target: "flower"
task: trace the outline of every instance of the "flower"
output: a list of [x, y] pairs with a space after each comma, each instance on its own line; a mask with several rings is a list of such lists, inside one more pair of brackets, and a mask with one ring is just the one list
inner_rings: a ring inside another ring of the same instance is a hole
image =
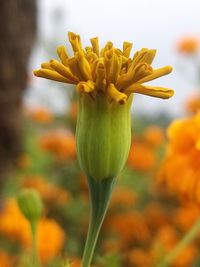
[[200, 202], [200, 184], [199, 180], [200, 174], [200, 112], [197, 115], [190, 118], [176, 120], [169, 126], [168, 131], [169, 142], [168, 147], [168, 151], [163, 163], [158, 174], [158, 180], [161, 184], [165, 183], [169, 190], [177, 195], [182, 197], [187, 200], [193, 201], [199, 204]]
[[76, 155], [76, 149], [75, 138], [73, 134], [67, 131], [61, 130], [56, 130], [45, 133], [41, 136], [40, 141], [40, 145], [42, 149], [53, 154], [58, 157], [61, 161], [68, 159], [75, 159]]
[[31, 118], [32, 118], [32, 120], [39, 123], [46, 124], [51, 123], [53, 119], [53, 115], [51, 111], [48, 109], [44, 107], [37, 107], [33, 108], [26, 108], [25, 111], [25, 115], [26, 115]]
[[197, 37], [193, 36], [186, 36], [186, 37], [180, 40], [177, 45], [177, 50], [182, 53], [189, 54], [193, 54], [197, 52], [199, 47], [199, 39]]
[[60, 187], [55, 184], [48, 182], [44, 177], [33, 175], [32, 176], [28, 176], [24, 179], [23, 184], [24, 187], [27, 188], [33, 188], [37, 190], [40, 194], [43, 200], [48, 203], [61, 204], [66, 204], [70, 201], [72, 197], [70, 193], [70, 192], [67, 191]]
[[14, 266], [14, 262], [12, 256], [7, 253], [3, 250], [0, 250], [0, 258], [1, 266], [6, 267], [10, 267]]
[[[15, 199], [7, 199], [3, 210], [0, 214], [0, 233], [11, 240], [17, 242], [25, 248], [30, 249], [32, 241], [31, 229], [29, 223], [25, 217], [21, 213]], [[57, 222], [51, 219], [43, 219], [39, 221], [37, 237], [39, 254], [42, 262], [46, 262], [49, 261], [59, 254], [63, 247], [65, 238], [65, 234], [61, 227], [59, 226]]]
[[156, 147], [160, 146], [163, 142], [165, 138], [164, 131], [163, 129], [155, 125], [150, 125], [152, 126], [147, 127], [144, 132], [143, 136], [144, 140], [145, 141], [150, 145], [154, 147]]
[[145, 143], [141, 142], [136, 142], [131, 145], [131, 146], [128, 159], [128, 166], [139, 171], [150, 171], [155, 166], [156, 160], [156, 156], [155, 152], [152, 148], [152, 147]]
[[173, 90], [159, 87], [144, 85], [143, 84], [162, 76], [168, 74], [172, 71], [172, 67], [168, 66], [158, 69], [154, 69], [150, 66], [156, 54], [156, 50], [143, 48], [135, 53], [133, 59], [129, 58], [132, 47], [132, 43], [126, 42], [123, 43], [123, 51], [114, 47], [112, 42], [109, 41], [101, 51], [99, 48], [98, 37], [90, 39], [92, 47], [88, 46], [84, 49], [82, 48], [80, 36], [69, 31], [68, 37], [74, 52], [74, 57], [69, 57], [65, 47], [60, 45], [57, 49], [57, 52], [61, 62], [53, 59], [47, 62], [41, 64], [41, 69], [35, 70], [33, 75], [65, 83], [76, 84], [77, 92], [89, 94], [91, 97], [95, 98], [99, 92], [107, 95], [110, 101], [114, 101], [120, 104], [127, 102], [131, 93], [138, 93], [161, 98], [170, 98], [173, 94]]
[[186, 111], [189, 113], [194, 114], [198, 112], [199, 110], [200, 112], [200, 96], [199, 94], [195, 94], [197, 95], [191, 96], [189, 97], [186, 103]]
[[87, 175], [98, 180], [116, 176], [120, 172], [124, 165], [127, 158], [130, 145], [130, 108], [132, 100], [131, 93], [138, 93], [161, 98], [170, 98], [173, 94], [173, 90], [161, 87], [151, 86], [144, 84], [161, 76], [168, 74], [172, 71], [172, 67], [167, 66], [157, 69], [153, 69], [151, 65], [156, 53], [155, 49], [148, 49], [144, 48], [134, 54], [133, 58], [129, 58], [133, 43], [123, 42], [123, 50], [115, 48], [112, 42], [108, 41], [104, 48], [100, 50], [97, 36], [91, 39], [91, 46], [87, 46], [84, 51], [82, 47], [80, 36], [69, 31], [68, 37], [74, 52], [73, 58], [69, 56], [64, 46], [57, 47], [57, 53], [61, 62], [53, 59], [47, 62], [41, 64], [41, 69], [34, 71], [35, 76], [41, 77], [65, 83], [76, 84], [76, 88], [79, 94], [79, 110], [76, 133], [78, 157], [81, 166]]

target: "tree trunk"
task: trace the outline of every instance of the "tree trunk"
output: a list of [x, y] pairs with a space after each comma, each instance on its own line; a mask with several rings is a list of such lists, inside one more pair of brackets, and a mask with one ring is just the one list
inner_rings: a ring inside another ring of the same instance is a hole
[[6, 171], [15, 161], [22, 149], [21, 130], [21, 106], [23, 94], [26, 87], [28, 78], [27, 65], [32, 46], [34, 43], [36, 32], [36, 0], [1, 0], [0, 11], [0, 183], [4, 180]]

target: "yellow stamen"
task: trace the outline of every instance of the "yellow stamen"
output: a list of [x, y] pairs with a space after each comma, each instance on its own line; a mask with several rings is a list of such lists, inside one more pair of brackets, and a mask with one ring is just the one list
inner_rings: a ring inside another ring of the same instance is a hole
[[73, 84], [73, 82], [68, 79], [65, 77], [64, 77], [56, 72], [57, 71], [46, 69], [40, 69], [38, 70], [34, 70], [34, 74], [35, 76], [44, 78], [57, 81], [60, 82], [68, 83]]
[[129, 87], [125, 90], [125, 93], [129, 94], [132, 93], [137, 93], [146, 95], [160, 98], [165, 99], [172, 97], [174, 93], [175, 92], [171, 89], [160, 87], [149, 86], [138, 84], [136, 83]]
[[75, 83], [79, 82], [79, 79], [74, 75], [73, 75], [69, 68], [65, 66], [59, 62], [55, 60], [51, 60], [50, 62], [50, 66], [61, 75], [65, 77], [71, 81], [72, 83], [77, 84]]
[[74, 53], [75, 53], [82, 50], [81, 42], [80, 37], [80, 36], [72, 32], [69, 32], [68, 34], [69, 42], [71, 43]]
[[77, 52], [76, 54], [78, 62], [79, 69], [82, 75], [86, 81], [88, 80], [92, 80], [91, 70], [90, 65], [86, 58], [85, 58], [83, 53], [81, 52]]
[[69, 58], [65, 47], [62, 45], [60, 46], [58, 46], [57, 49], [57, 53], [63, 65], [64, 64], [66, 66], [68, 66], [68, 58]]
[[133, 44], [129, 42], [124, 42], [123, 45], [123, 52], [124, 56], [128, 58], [130, 55], [130, 54]]
[[83, 92], [88, 93], [89, 93], [95, 90], [95, 86], [94, 82], [90, 81], [86, 81], [88, 82], [79, 82], [76, 87], [76, 88], [79, 93], [85, 93]]
[[116, 87], [115, 88], [114, 84], [111, 83], [107, 88], [108, 95], [116, 102], [120, 104], [124, 104], [125, 103], [127, 99], [127, 95], [118, 91]]
[[153, 70], [153, 73], [137, 81], [139, 83], [144, 83], [155, 79], [168, 74], [172, 72], [173, 68], [170, 66], [165, 66], [165, 67]]
[[99, 48], [98, 37], [94, 37], [96, 38], [92, 38], [90, 39], [93, 49], [94, 53], [96, 53], [98, 57], [99, 55]]

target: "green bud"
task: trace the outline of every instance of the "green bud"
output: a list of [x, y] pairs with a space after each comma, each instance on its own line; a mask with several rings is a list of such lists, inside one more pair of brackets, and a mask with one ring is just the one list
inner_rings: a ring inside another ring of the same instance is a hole
[[23, 189], [19, 194], [17, 198], [18, 205], [20, 209], [23, 214], [30, 222], [34, 222], [39, 220], [42, 214], [43, 208], [43, 204], [39, 194], [36, 190], [32, 189]]
[[77, 147], [78, 158], [81, 166], [85, 173], [96, 180], [100, 180], [117, 176], [124, 166], [128, 156], [131, 140], [131, 114], [130, 110], [132, 99], [132, 97], [129, 97], [128, 101], [121, 105], [113, 101], [111, 102], [105, 94], [97, 93], [96, 97], [92, 98], [90, 94], [79, 94], [79, 108], [76, 133]]

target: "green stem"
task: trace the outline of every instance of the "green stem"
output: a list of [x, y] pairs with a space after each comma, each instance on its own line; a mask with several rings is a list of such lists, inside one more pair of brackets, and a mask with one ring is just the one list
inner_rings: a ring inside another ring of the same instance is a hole
[[38, 255], [37, 242], [37, 230], [38, 222], [36, 221], [32, 221], [34, 222], [31, 222], [32, 240], [32, 255], [33, 267], [40, 267], [40, 264]]
[[185, 235], [182, 239], [175, 247], [157, 266], [158, 267], [166, 267], [171, 265], [171, 264], [174, 260], [181, 252], [183, 249], [193, 241], [199, 232], [200, 230], [200, 219], [199, 217], [192, 227]]
[[82, 263], [81, 267], [90, 267], [90, 266], [94, 252], [100, 230], [107, 210], [112, 191], [113, 186], [115, 179], [116, 178], [109, 178], [98, 181], [97, 181], [91, 177], [88, 177], [89, 190], [90, 196], [91, 209], [90, 222], [88, 231], [87, 238], [83, 255]]

